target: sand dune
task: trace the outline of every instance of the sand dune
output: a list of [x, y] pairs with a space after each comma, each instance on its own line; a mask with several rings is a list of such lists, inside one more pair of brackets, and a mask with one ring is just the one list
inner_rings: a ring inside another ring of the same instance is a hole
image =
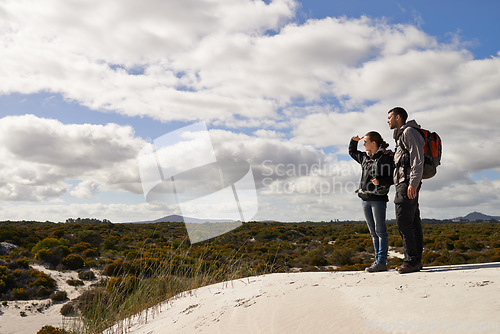
[[[212, 285], [186, 292], [128, 321], [110, 332], [117, 333], [124, 328], [129, 334], [202, 333], [412, 333], [500, 333], [500, 263], [433, 267], [426, 267], [421, 272], [401, 275], [393, 271], [373, 274], [362, 272], [330, 272], [273, 274], [242, 279]], [[34, 301], [10, 302], [8, 307], [0, 306], [0, 334], [17, 334], [34, 333], [45, 324], [63, 327], [63, 318], [59, 312], [61, 303], [44, 308], [44, 304], [51, 304], [48, 299], [31, 308]], [[68, 291], [72, 299], [82, 291], [68, 286], [64, 282], [75, 273], [53, 272], [38, 266], [58, 281], [59, 288]], [[20, 317], [20, 311], [26, 311], [27, 317]]]
[[420, 272], [402, 275], [394, 271], [373, 274], [362, 272], [336, 272], [273, 274], [248, 278], [212, 285], [185, 293], [149, 311], [147, 322], [144, 314], [128, 321], [124, 326], [130, 334], [199, 333], [439, 333], [500, 333], [500, 263], [487, 264], [428, 267]]
[[[0, 334], [34, 334], [45, 325], [51, 325], [57, 327], [63, 327], [67, 324], [71, 324], [72, 319], [61, 315], [60, 312], [63, 303], [54, 303], [49, 299], [44, 299], [40, 300], [8, 301], [6, 306], [0, 306]], [[94, 281], [84, 281], [85, 286], [74, 287], [67, 284], [67, 279], [78, 279], [77, 273], [73, 271], [67, 271], [63, 272], [49, 269], [39, 265], [31, 265], [32, 268], [46, 273], [56, 280], [58, 290], [66, 291], [69, 299], [77, 298]], [[96, 275], [100, 276], [95, 270]]]

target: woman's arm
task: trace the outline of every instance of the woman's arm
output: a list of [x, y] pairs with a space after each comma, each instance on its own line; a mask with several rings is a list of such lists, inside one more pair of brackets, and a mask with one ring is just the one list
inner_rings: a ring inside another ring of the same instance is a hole
[[359, 163], [361, 164], [363, 160], [363, 156], [366, 154], [357, 149], [358, 143], [361, 139], [359, 136], [356, 136], [351, 138], [349, 146], [349, 155], [355, 160]]

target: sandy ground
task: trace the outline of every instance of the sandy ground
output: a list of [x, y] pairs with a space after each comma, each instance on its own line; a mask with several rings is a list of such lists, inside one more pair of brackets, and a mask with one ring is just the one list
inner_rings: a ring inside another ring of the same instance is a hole
[[[183, 293], [114, 328], [110, 333], [148, 334], [181, 333], [377, 333], [500, 333], [500, 262], [487, 264], [427, 267], [420, 272], [402, 275], [392, 271], [382, 273], [348, 272], [328, 272], [275, 274], [253, 277], [216, 284]], [[0, 305], [0, 334], [33, 334], [46, 324], [62, 328], [68, 320], [59, 313], [63, 303], [53, 304], [49, 299], [28, 301], [9, 301], [8, 306]], [[38, 270], [44, 271], [57, 281], [58, 289], [67, 292], [70, 300], [76, 297], [92, 283], [85, 281], [85, 286], [76, 288], [68, 285], [66, 280], [78, 277], [75, 271], [62, 272], [49, 270], [39, 266], [33, 266]], [[401, 256], [395, 252], [391, 256]], [[26, 312], [24, 317], [19, 312]]]
[[[60, 310], [64, 303], [54, 303], [49, 299], [44, 299], [40, 300], [16, 301], [9, 301], [7, 306], [0, 304], [0, 334], [34, 334], [45, 325], [51, 325], [57, 327], [63, 327], [63, 322], [68, 322], [71, 318], [64, 317], [60, 314]], [[68, 285], [66, 281], [71, 278], [78, 279], [78, 274], [74, 271], [69, 271], [63, 272], [46, 269], [45, 267], [37, 265], [31, 265], [32, 268], [46, 273], [56, 280], [58, 289], [67, 292], [69, 300], [77, 297], [95, 281], [84, 281], [85, 286], [75, 287]], [[25, 312], [25, 316], [21, 316], [21, 312]]]
[[208, 286], [182, 294], [150, 310], [147, 321], [144, 313], [122, 325], [130, 334], [198, 333], [395, 333], [500, 333], [500, 263], [423, 268], [421, 272], [402, 275], [393, 270], [381, 273], [349, 272], [329, 272], [273, 274], [242, 279]]
[[[94, 282], [84, 281], [85, 285], [78, 287], [74, 287], [67, 284], [67, 280], [72, 278], [77, 280], [78, 276], [75, 271], [70, 271], [62, 272], [48, 269], [39, 265], [31, 265], [32, 268], [46, 273], [57, 281], [58, 290], [66, 291], [68, 295], [68, 300], [60, 303], [53, 303], [50, 299], [19, 301], [8, 301], [7, 307], [0, 303], [0, 334], [34, 334], [45, 325], [51, 325], [57, 327], [63, 328], [72, 321], [72, 317], [65, 317], [60, 314], [61, 307], [68, 301], [77, 297]], [[402, 255], [391, 248], [389, 251], [389, 257], [398, 257], [402, 258]], [[101, 277], [98, 272], [94, 271], [97, 277]], [[25, 316], [20, 316], [22, 311]], [[296, 271], [300, 271], [299, 267]]]

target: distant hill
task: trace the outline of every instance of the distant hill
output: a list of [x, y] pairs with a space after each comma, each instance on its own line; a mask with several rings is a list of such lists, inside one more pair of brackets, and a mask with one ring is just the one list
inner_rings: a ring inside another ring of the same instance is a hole
[[458, 220], [477, 221], [488, 221], [493, 219], [494, 220], [500, 221], [500, 216], [491, 216], [478, 212], [472, 212], [463, 217], [459, 217], [452, 219], [454, 220]]
[[[221, 220], [213, 219], [201, 219], [188, 217], [184, 217], [180, 215], [169, 215], [164, 217], [153, 220], [143, 221], [126, 222], [124, 223], [141, 224], [145, 224], [163, 222], [183, 222], [188, 223], [201, 224], [207, 222], [234, 222], [234, 220], [220, 219]], [[458, 217], [451, 219], [454, 221], [486, 221], [495, 220], [500, 221], [500, 216], [491, 216], [478, 212], [473, 212], [462, 217]], [[281, 223], [281, 222], [274, 220], [262, 220], [261, 223], [265, 223], [274, 222]]]
[[170, 215], [158, 219], [147, 221], [127, 222], [125, 223], [141, 224], [145, 224], [163, 222], [179, 222], [192, 223], [199, 224], [207, 222], [232, 222], [235, 220], [228, 220], [220, 219], [222, 220], [206, 219], [200, 219], [188, 217], [184, 217], [179, 215]]

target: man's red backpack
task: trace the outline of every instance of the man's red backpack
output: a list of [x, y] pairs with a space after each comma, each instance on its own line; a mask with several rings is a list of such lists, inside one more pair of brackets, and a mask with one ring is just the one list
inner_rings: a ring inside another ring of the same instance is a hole
[[422, 129], [418, 129], [420, 133], [423, 137], [425, 141], [424, 148], [424, 162], [423, 179], [427, 179], [431, 178], [436, 174], [437, 170], [437, 166], [439, 166], [441, 162], [442, 150], [442, 144], [441, 140], [439, 136], [436, 132], [432, 132], [428, 130]]

